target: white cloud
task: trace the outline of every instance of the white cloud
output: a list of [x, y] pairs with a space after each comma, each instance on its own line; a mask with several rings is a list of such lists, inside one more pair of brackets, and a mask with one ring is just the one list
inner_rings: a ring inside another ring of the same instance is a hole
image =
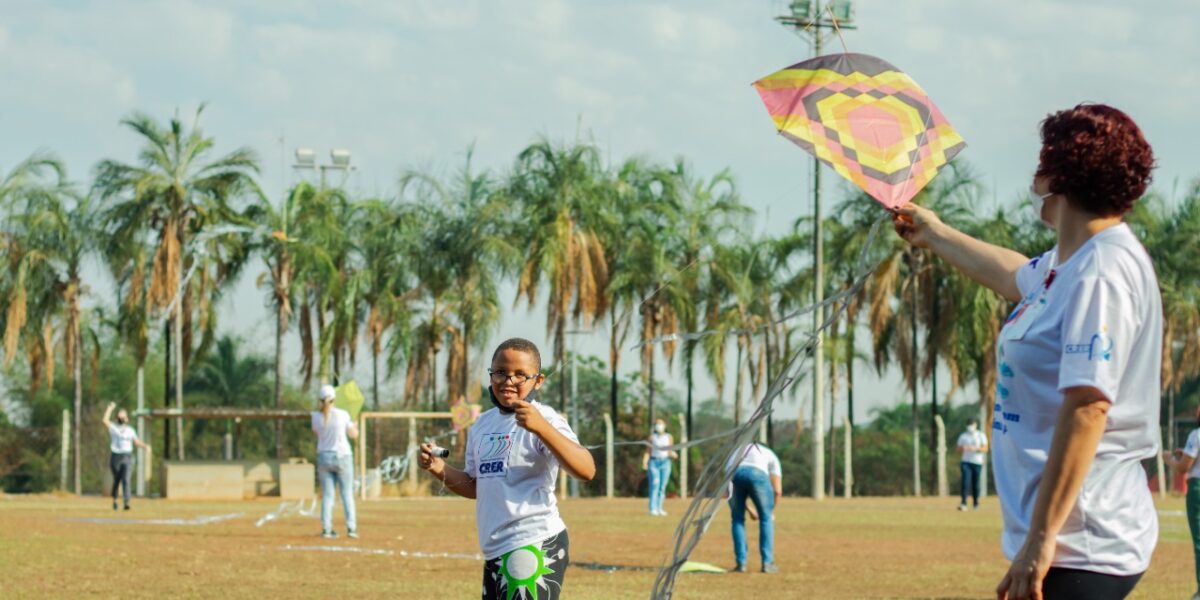
[[402, 2], [381, 2], [369, 0], [352, 0], [343, 2], [343, 11], [357, 13], [361, 15], [374, 15], [388, 24], [413, 29], [445, 32], [466, 30], [480, 24], [480, 3], [476, 1], [465, 1], [447, 2], [436, 0], [406, 0]]
[[710, 54], [727, 50], [736, 46], [740, 40], [740, 33], [721, 19], [702, 12], [694, 7], [688, 12], [684, 12], [672, 5], [656, 5], [641, 11], [639, 21], [647, 24], [655, 42], [662, 47], [686, 52], [701, 57]]

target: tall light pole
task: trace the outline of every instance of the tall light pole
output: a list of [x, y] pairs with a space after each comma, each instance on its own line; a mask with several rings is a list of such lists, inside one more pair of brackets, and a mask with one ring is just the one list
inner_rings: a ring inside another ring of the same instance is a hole
[[[811, 40], [815, 57], [821, 55], [824, 38], [837, 29], [853, 29], [853, 10], [851, 0], [834, 0], [824, 3], [819, 0], [795, 0], [789, 4], [790, 14], [776, 17], [777, 21], [797, 34]], [[817, 335], [813, 357], [813, 408], [812, 413], [813, 461], [812, 498], [823, 499], [825, 494], [824, 467], [824, 397], [823, 348], [820, 329], [825, 319], [825, 308], [813, 311], [813, 331]], [[820, 161], [814, 157], [813, 169], [814, 303], [819, 304], [824, 301], [824, 259], [820, 177], [821, 169]]]

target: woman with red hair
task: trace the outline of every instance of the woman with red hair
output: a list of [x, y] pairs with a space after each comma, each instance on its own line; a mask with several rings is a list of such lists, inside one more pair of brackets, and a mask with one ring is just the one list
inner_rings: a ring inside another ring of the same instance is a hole
[[909, 204], [894, 215], [896, 232], [913, 245], [927, 249], [1017, 305], [1001, 329], [996, 349], [999, 379], [991, 429], [994, 473], [1004, 521], [1002, 547], [1012, 565], [995, 591], [1001, 600], [1084, 598], [1092, 600], [1121, 599], [1128, 595], [1148, 567], [1158, 534], [1156, 513], [1141, 461], [1157, 454], [1162, 332], [1161, 300], [1156, 276], [1148, 254], [1122, 218], [1147, 189], [1154, 164], [1151, 148], [1134, 122], [1121, 111], [1105, 105], [1084, 104], [1050, 115], [1041, 124], [1042, 151], [1030, 192], [1036, 217], [1056, 231], [1057, 245], [1035, 258], [977, 240], [944, 224], [932, 211]]

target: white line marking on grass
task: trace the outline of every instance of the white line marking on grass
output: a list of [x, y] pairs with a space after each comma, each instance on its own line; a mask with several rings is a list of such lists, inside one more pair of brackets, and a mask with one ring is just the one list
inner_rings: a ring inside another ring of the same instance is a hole
[[177, 525], [186, 526], [205, 525], [242, 517], [246, 513], [230, 513], [230, 514], [199, 517], [188, 519], [142, 519], [120, 518], [65, 518], [60, 520], [64, 522], [73, 522], [99, 524], [136, 524], [159, 525]]
[[430, 553], [418, 551], [411, 552], [402, 550], [398, 552], [401, 557], [414, 558], [443, 558], [460, 559], [482, 561], [484, 557], [480, 554], [456, 553], [438, 552]]
[[294, 546], [289, 544], [281, 547], [281, 550], [294, 551], [309, 551], [342, 552], [390, 556], [396, 555], [405, 558], [440, 559], [459, 559], [477, 561], [483, 561], [483, 556], [478, 553], [431, 552], [381, 549], [366, 548], [351, 546], [318, 545], [304, 546]]
[[382, 549], [363, 548], [352, 546], [293, 546], [289, 544], [282, 547], [281, 550], [294, 551], [315, 551], [338, 552], [356, 553], [365, 554], [391, 556], [395, 554], [392, 550]]

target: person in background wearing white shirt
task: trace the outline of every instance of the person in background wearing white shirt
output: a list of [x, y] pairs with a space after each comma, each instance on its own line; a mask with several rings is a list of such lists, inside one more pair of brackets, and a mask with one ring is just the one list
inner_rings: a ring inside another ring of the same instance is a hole
[[961, 455], [961, 472], [962, 476], [961, 489], [961, 501], [958, 510], [963, 511], [967, 510], [967, 498], [969, 489], [973, 500], [973, 506], [976, 511], [979, 507], [980, 480], [982, 468], [988, 447], [987, 436], [978, 430], [978, 421], [972, 418], [968, 421], [967, 430], [958, 437], [957, 447]]
[[671, 449], [673, 442], [672, 435], [666, 432], [666, 425], [663, 419], [656, 419], [653, 431], [648, 441], [648, 448], [643, 454], [642, 468], [648, 473], [649, 514], [655, 516], [668, 516], [663, 505], [672, 470], [672, 460], [678, 457], [677, 453]]
[[997, 345], [997, 394], [991, 427], [993, 471], [1004, 522], [1001, 546], [1012, 565], [995, 590], [999, 600], [1081, 598], [1104, 600], [1126, 598], [1148, 568], [1158, 535], [1157, 515], [1141, 461], [1158, 455], [1161, 352], [1163, 329], [1162, 304], [1156, 274], [1148, 254], [1123, 218], [1147, 189], [1155, 163], [1151, 149], [1137, 125], [1123, 112], [1105, 105], [1084, 104], [1049, 115], [1040, 126], [1042, 146], [1031, 189], [1035, 217], [1055, 230], [1057, 244], [1034, 259], [971, 237], [942, 222], [932, 211], [912, 204], [897, 209], [893, 219], [897, 233], [913, 245], [933, 253], [1017, 305], [1000, 330]]
[[332, 526], [335, 484], [340, 493], [348, 537], [358, 539], [354, 496], [354, 478], [353, 455], [348, 439], [357, 439], [358, 431], [347, 411], [333, 406], [336, 396], [335, 388], [324, 384], [319, 391], [318, 399], [320, 410], [312, 413], [312, 429], [317, 436], [317, 467], [322, 489], [321, 512], [322, 537], [336, 539], [337, 535]]
[[[749, 507], [746, 502], [748, 498], [757, 510], [757, 517], [759, 521], [759, 547], [763, 573], [777, 573], [778, 569], [773, 558], [773, 510], [782, 496], [782, 476], [780, 462], [776, 454], [763, 444], [752, 443], [745, 446], [731, 457], [729, 466], [735, 470], [727, 494], [731, 512], [731, 525], [735, 559], [735, 572], [743, 573], [747, 571], [746, 563], [748, 552], [745, 528], [745, 516]], [[751, 510], [751, 516], [755, 518], [755, 511]]]
[[110, 401], [101, 420], [110, 436], [110, 468], [113, 479], [112, 494], [113, 504], [113, 511], [118, 509], [117, 493], [120, 485], [123, 491], [124, 509], [130, 511], [130, 496], [129, 481], [133, 464], [132, 454], [134, 447], [150, 450], [150, 446], [142, 442], [135, 431], [129, 424], [129, 418], [127, 413], [123, 408], [117, 412], [115, 425], [109, 420], [116, 406]]
[[[1196, 460], [1200, 453], [1200, 427], [1190, 432], [1183, 449], [1176, 448], [1173, 453], [1164, 455], [1166, 460], [1175, 470], [1178, 475], [1186, 475], [1186, 513], [1193, 546], [1194, 558], [1194, 565], [1197, 582], [1197, 592], [1192, 596], [1192, 600], [1200, 600], [1200, 461]], [[1200, 425], [1200, 406], [1196, 414], [1198, 425]]]
[[482, 600], [507, 600], [515, 597], [557, 600], [562, 596], [563, 581], [569, 564], [569, 537], [556, 505], [555, 485], [560, 467], [577, 479], [590, 482], [597, 473], [591, 452], [582, 447], [567, 421], [552, 408], [536, 401], [534, 394], [545, 382], [539, 351], [534, 343], [519, 337], [503, 341], [492, 355], [489, 391], [494, 408], [482, 414], [469, 431], [463, 470], [454, 469], [433, 454], [432, 444], [421, 445], [418, 464], [455, 494], [476, 501], [477, 532], [484, 560]]

